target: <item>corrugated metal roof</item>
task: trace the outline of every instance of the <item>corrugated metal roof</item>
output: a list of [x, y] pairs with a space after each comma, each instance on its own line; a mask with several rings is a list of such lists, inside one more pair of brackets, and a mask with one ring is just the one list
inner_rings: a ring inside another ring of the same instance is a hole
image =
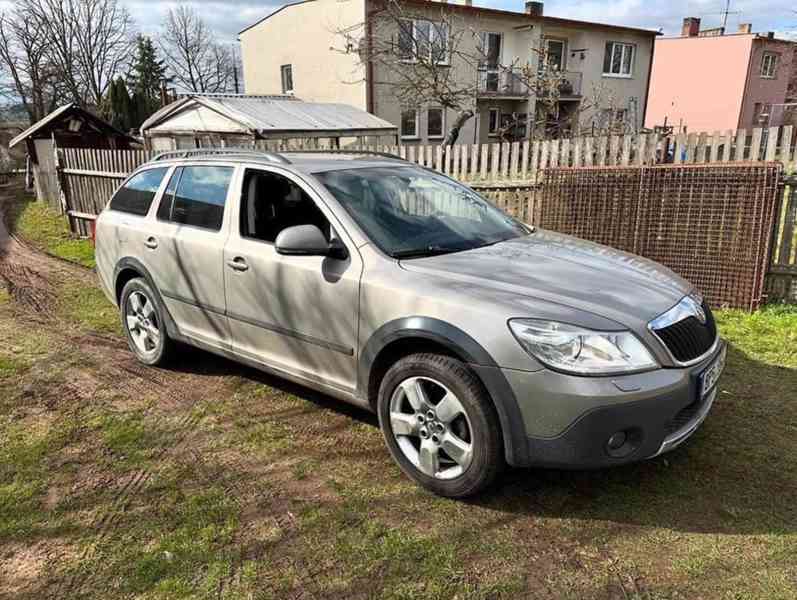
[[397, 131], [396, 126], [365, 111], [346, 104], [304, 102], [300, 100], [276, 97], [236, 95], [191, 95], [160, 110], [142, 125], [142, 132], [157, 126], [168, 130], [168, 122], [171, 117], [199, 105], [215, 111], [238, 123], [255, 134], [331, 132], [371, 131], [381, 134], [391, 134]]

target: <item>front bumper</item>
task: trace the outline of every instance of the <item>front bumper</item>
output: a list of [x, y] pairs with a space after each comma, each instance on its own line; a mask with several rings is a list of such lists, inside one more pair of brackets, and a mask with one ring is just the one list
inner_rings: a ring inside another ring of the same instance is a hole
[[[519, 466], [540, 466], [562, 468], [598, 468], [629, 463], [656, 456], [672, 450], [686, 441], [705, 420], [716, 398], [717, 386], [701, 399], [699, 390], [701, 374], [725, 352], [725, 344], [720, 342], [712, 355], [697, 365], [682, 369], [661, 369], [652, 372], [618, 378], [586, 378], [563, 375], [549, 372], [533, 374], [505, 373], [522, 414], [526, 430], [525, 448], [512, 454], [518, 459], [511, 462]], [[613, 435], [623, 432], [627, 442], [621, 448], [612, 448], [608, 442]], [[546, 430], [559, 429], [552, 436]]]

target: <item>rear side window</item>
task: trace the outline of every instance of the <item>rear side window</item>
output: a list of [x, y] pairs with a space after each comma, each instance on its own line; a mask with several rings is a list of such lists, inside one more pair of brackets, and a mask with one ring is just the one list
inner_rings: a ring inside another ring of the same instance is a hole
[[218, 231], [221, 227], [227, 194], [234, 171], [233, 167], [199, 166], [183, 168], [171, 208], [170, 220], [174, 222]]
[[174, 171], [170, 179], [166, 189], [162, 197], [158, 208], [157, 215], [158, 220], [167, 221], [171, 221], [171, 215], [173, 200], [179, 183], [183, 168], [178, 166]]
[[146, 215], [168, 169], [164, 168], [156, 168], [144, 171], [133, 176], [120, 188], [111, 200], [110, 209], [140, 216]]

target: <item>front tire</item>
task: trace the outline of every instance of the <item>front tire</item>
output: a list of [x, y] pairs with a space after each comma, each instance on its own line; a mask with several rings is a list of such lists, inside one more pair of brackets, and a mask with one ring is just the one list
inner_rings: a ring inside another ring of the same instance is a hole
[[449, 356], [434, 354], [414, 354], [401, 359], [388, 370], [380, 386], [377, 406], [380, 425], [391, 455], [405, 473], [422, 486], [438, 495], [454, 498], [462, 498], [476, 494], [489, 486], [504, 466], [503, 449], [500, 425], [490, 398], [480, 382], [464, 363]]
[[129, 347], [139, 361], [148, 366], [163, 365], [173, 356], [173, 343], [168, 334], [163, 316], [165, 311], [160, 304], [158, 298], [144, 278], [134, 278], [124, 286], [119, 303], [123, 329], [126, 335]]

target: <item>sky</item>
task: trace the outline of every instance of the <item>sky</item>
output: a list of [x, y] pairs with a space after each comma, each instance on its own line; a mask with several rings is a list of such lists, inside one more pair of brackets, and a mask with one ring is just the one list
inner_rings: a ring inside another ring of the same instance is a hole
[[[703, 18], [704, 28], [719, 26], [726, 0], [547, 0], [544, 9], [546, 15], [655, 29], [662, 28], [665, 35], [678, 35], [682, 20], [685, 16], [697, 16]], [[286, 3], [273, 0], [256, 1], [250, 0], [229, 0], [225, 2], [194, 0], [185, 3], [195, 7], [224, 40], [235, 41], [239, 31]], [[728, 17], [728, 29], [735, 30], [739, 22], [753, 22], [753, 31], [775, 31], [782, 35], [797, 36], [797, 3], [793, 0], [731, 0], [731, 13]], [[124, 0], [142, 30], [156, 34], [165, 11], [178, 3], [153, 0]], [[523, 11], [525, 0], [474, 0], [474, 5], [517, 11]]]
[[[634, 26], [657, 30], [661, 28], [665, 35], [677, 35], [680, 31], [682, 19], [687, 16], [702, 17], [704, 28], [720, 26], [725, 0], [547, 0], [544, 10], [547, 15], [614, 24]], [[233, 0], [221, 1], [193, 0], [182, 3], [192, 5], [218, 33], [219, 37], [226, 41], [235, 41], [240, 30], [252, 24], [285, 3], [273, 0]], [[731, 0], [728, 30], [735, 30], [739, 22], [752, 22], [755, 32], [776, 31], [780, 37], [797, 37], [797, 2], [793, 0]], [[142, 32], [156, 34], [168, 9], [180, 3], [155, 0], [120, 0], [127, 5]], [[474, 0], [474, 5], [517, 11], [523, 11], [525, 0]], [[10, 6], [12, 1], [0, 0], [0, 8]]]

